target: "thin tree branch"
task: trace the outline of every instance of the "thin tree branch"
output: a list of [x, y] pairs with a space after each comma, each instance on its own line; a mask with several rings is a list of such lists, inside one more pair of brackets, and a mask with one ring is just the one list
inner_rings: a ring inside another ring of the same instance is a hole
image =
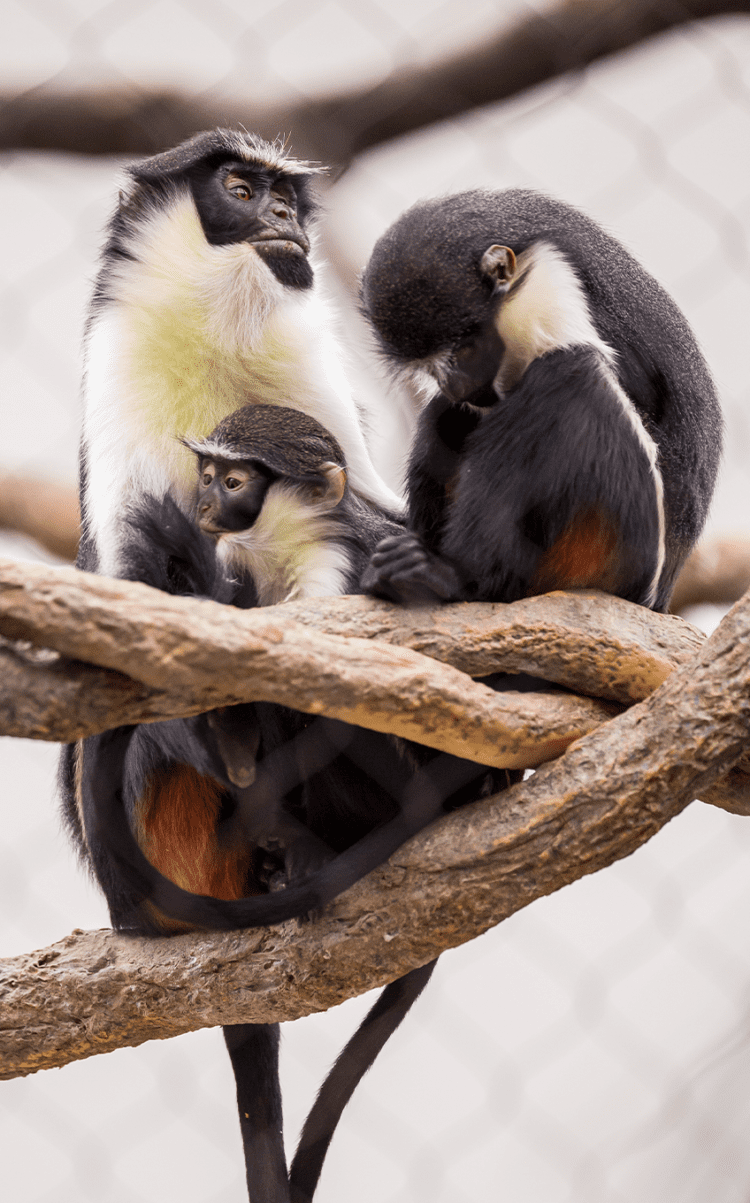
[[472, 939], [530, 902], [631, 853], [741, 758], [750, 741], [750, 595], [731, 612], [693, 660], [675, 672], [649, 698], [577, 742], [555, 763], [541, 767], [530, 780], [486, 802], [477, 803], [441, 821], [405, 845], [386, 865], [356, 885], [314, 922], [222, 935], [201, 934], [160, 940], [132, 939], [104, 932], [76, 933], [48, 949], [0, 963], [0, 1077], [10, 1078], [128, 1045], [222, 1023], [276, 1021], [324, 1009], [427, 962], [444, 949]]
[[220, 95], [198, 101], [189, 96], [163, 90], [149, 92], [137, 87], [84, 92], [67, 90], [59, 79], [24, 92], [0, 97], [0, 149], [18, 148], [63, 150], [83, 154], [147, 154], [175, 144], [201, 128], [240, 122], [270, 138], [292, 129], [295, 154], [343, 166], [365, 149], [481, 105], [499, 101], [629, 47], [687, 21], [748, 11], [748, 0], [569, 0], [543, 12], [535, 12], [465, 52], [426, 67], [399, 69], [379, 85], [270, 109], [257, 99], [244, 101]]
[[750, 537], [738, 532], [714, 537], [699, 544], [690, 555], [677, 580], [671, 603], [672, 612], [678, 613], [690, 606], [701, 604], [729, 605], [739, 599], [750, 586]]

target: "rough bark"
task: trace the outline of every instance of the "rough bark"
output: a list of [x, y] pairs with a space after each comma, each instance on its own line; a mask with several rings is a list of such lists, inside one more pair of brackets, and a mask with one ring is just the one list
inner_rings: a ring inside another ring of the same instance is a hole
[[0, 149], [18, 148], [63, 150], [83, 154], [148, 154], [175, 144], [201, 128], [240, 123], [270, 138], [292, 129], [295, 154], [343, 166], [363, 150], [475, 107], [505, 99], [691, 20], [748, 11], [748, 0], [682, 0], [678, 5], [649, 0], [568, 0], [549, 10], [533, 13], [455, 57], [423, 67], [399, 69], [379, 85], [271, 109], [254, 99], [242, 100], [217, 94], [199, 100], [173, 91], [115, 87], [89, 92], [66, 90], [59, 80], [23, 92], [0, 97]]
[[[497, 694], [467, 679], [498, 671], [530, 673], [575, 691], [626, 704], [643, 699], [697, 651], [705, 637], [680, 619], [651, 612], [610, 596], [592, 592], [550, 594], [505, 605], [478, 604], [404, 610], [367, 598], [322, 599], [249, 612], [165, 595], [145, 586], [40, 566], [0, 562], [0, 634], [32, 641], [41, 650], [15, 645], [0, 646], [0, 732], [30, 738], [71, 740], [122, 724], [183, 716], [236, 701], [272, 700], [392, 732], [499, 767], [533, 767], [560, 754], [572, 740], [612, 716], [613, 710], [594, 698], [514, 692]], [[750, 778], [740, 772], [705, 791], [704, 800], [737, 813], [750, 813]], [[48, 648], [106, 666], [57, 658]]]
[[737, 605], [694, 658], [674, 672], [650, 697], [571, 746], [562, 757], [508, 792], [447, 817], [405, 845], [387, 865], [356, 885], [315, 921], [229, 935], [204, 934], [161, 940], [132, 940], [106, 932], [76, 933], [49, 949], [0, 963], [0, 1077], [8, 1078], [124, 1046], [221, 1023], [289, 1019], [328, 1007], [388, 980], [481, 933], [535, 899], [629, 854], [721, 775], [734, 768], [750, 745], [750, 595]]
[[[277, 607], [242, 612], [216, 603], [174, 598], [139, 584], [113, 581], [68, 569], [50, 570], [41, 566], [5, 562], [0, 577], [0, 633], [124, 674], [159, 693], [160, 716], [192, 713], [243, 701], [272, 701], [402, 736], [494, 767], [531, 767], [560, 753], [570, 742], [617, 712], [611, 704], [568, 695], [498, 694], [453, 668], [408, 649], [362, 639], [328, 635], [281, 616]], [[14, 693], [5, 695], [5, 733], [59, 739], [93, 733], [76, 713], [45, 714], [45, 725], [30, 730], [21, 724], [25, 714]], [[111, 711], [104, 726], [112, 726]]]

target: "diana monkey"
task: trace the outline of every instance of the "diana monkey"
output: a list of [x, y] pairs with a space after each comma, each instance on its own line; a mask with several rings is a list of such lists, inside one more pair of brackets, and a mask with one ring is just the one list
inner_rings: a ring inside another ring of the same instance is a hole
[[[387, 857], [410, 834], [449, 807], [505, 786], [508, 775], [416, 748], [406, 749], [386, 737], [325, 719], [311, 719], [274, 705], [238, 706], [216, 715], [121, 730], [87, 741], [74, 772], [78, 787], [67, 791], [69, 820], [92, 864], [118, 928], [157, 933], [187, 926], [234, 927], [274, 922], [318, 908]], [[378, 539], [401, 528], [349, 489], [341, 447], [314, 419], [280, 406], [253, 405], [227, 417], [205, 440], [188, 442], [198, 461], [197, 529], [169, 499], [146, 499], [128, 521], [140, 536], [130, 546], [129, 573], [173, 593], [193, 593], [243, 605], [352, 590]], [[334, 1067], [307, 1122], [287, 1183], [282, 1144], [275, 1027], [240, 1024], [224, 1030], [236, 1077], [250, 1198], [270, 1203], [311, 1200], [332, 1133], [355, 1086], [427, 982], [432, 964], [388, 986]], [[262, 853], [273, 855], [291, 885], [267, 896]], [[258, 753], [249, 784], [240, 784], [249, 767], [249, 751]]]
[[703, 527], [714, 486], [721, 449], [721, 418], [712, 379], [686, 320], [667, 294], [618, 242], [577, 209], [530, 191], [475, 191], [420, 203], [405, 213], [378, 241], [362, 280], [362, 304], [390, 367], [421, 385], [428, 398], [414, 438], [408, 473], [409, 532], [388, 538], [377, 551], [363, 583], [376, 593], [402, 601], [423, 599], [508, 601], [557, 588], [596, 587], [658, 610], [666, 610], [676, 574]]
[[311, 243], [315, 204], [310, 184], [317, 169], [288, 155], [282, 146], [245, 133], [216, 129], [132, 166], [107, 232], [86, 333], [81, 456], [82, 541], [78, 566], [91, 571], [122, 577], [132, 531], [124, 518], [146, 493], [161, 498], [168, 490], [186, 512], [191, 507], [194, 481], [192, 455], [174, 436], [202, 439], [228, 414], [247, 402], [281, 403], [315, 417], [337, 438], [345, 453], [353, 491], [363, 498], [397, 511], [401, 503], [379, 478], [370, 460], [332, 327], [332, 316], [314, 276]]

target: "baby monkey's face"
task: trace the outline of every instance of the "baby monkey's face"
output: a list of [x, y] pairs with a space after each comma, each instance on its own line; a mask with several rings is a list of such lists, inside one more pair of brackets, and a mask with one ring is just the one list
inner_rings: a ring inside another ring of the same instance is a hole
[[261, 511], [269, 485], [278, 477], [263, 465], [253, 460], [241, 461], [203, 458], [200, 465], [197, 510], [198, 524], [204, 532], [215, 535], [249, 528], [253, 525]]

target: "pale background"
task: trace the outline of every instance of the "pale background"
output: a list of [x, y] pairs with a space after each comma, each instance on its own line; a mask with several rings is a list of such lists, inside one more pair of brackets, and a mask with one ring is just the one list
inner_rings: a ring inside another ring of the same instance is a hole
[[[750, 823], [696, 803], [636, 855], [523, 911], [483, 938], [443, 957], [431, 986], [357, 1094], [337, 1134], [317, 1196], [321, 1203], [472, 1203], [747, 1203], [750, 1194]], [[364, 155], [328, 195], [328, 222], [351, 260], [363, 264], [376, 237], [405, 206], [420, 196], [481, 185], [538, 187], [582, 206], [625, 242], [678, 300], [692, 322], [719, 384], [728, 424], [727, 448], [710, 530], [750, 529], [747, 335], [750, 294], [750, 20], [734, 18], [684, 28], [514, 101], [475, 112]], [[239, 95], [287, 98], [382, 77], [395, 65], [428, 60], [479, 39], [525, 6], [462, 1], [300, 3], [182, 2], [1, 0], [0, 86], [24, 88], [60, 72], [78, 80], [234, 90]], [[218, 1032], [203, 1032], [0, 1084], [0, 1191], [13, 1203], [243, 1203], [244, 1186], [230, 1072]], [[46, 154], [0, 154], [0, 390], [4, 466], [73, 479], [77, 443], [80, 334], [103, 224], [115, 197], [118, 162]], [[106, 908], [80, 871], [60, 829], [54, 792], [55, 747], [7, 739], [0, 742], [3, 836], [0, 846], [0, 957], [41, 947], [77, 928], [106, 926]], [[285, 1026], [283, 1074], [289, 1134], [293, 1140], [321, 1076], [370, 1000], [356, 1000], [327, 1014]], [[361, 391], [370, 406], [382, 469], [395, 477], [405, 448], [403, 416], [386, 418], [385, 385], [365, 358], [360, 329], [348, 324]], [[8, 535], [0, 553], [32, 558], [36, 549]], [[695, 619], [710, 627], [718, 615], [705, 608]]]

